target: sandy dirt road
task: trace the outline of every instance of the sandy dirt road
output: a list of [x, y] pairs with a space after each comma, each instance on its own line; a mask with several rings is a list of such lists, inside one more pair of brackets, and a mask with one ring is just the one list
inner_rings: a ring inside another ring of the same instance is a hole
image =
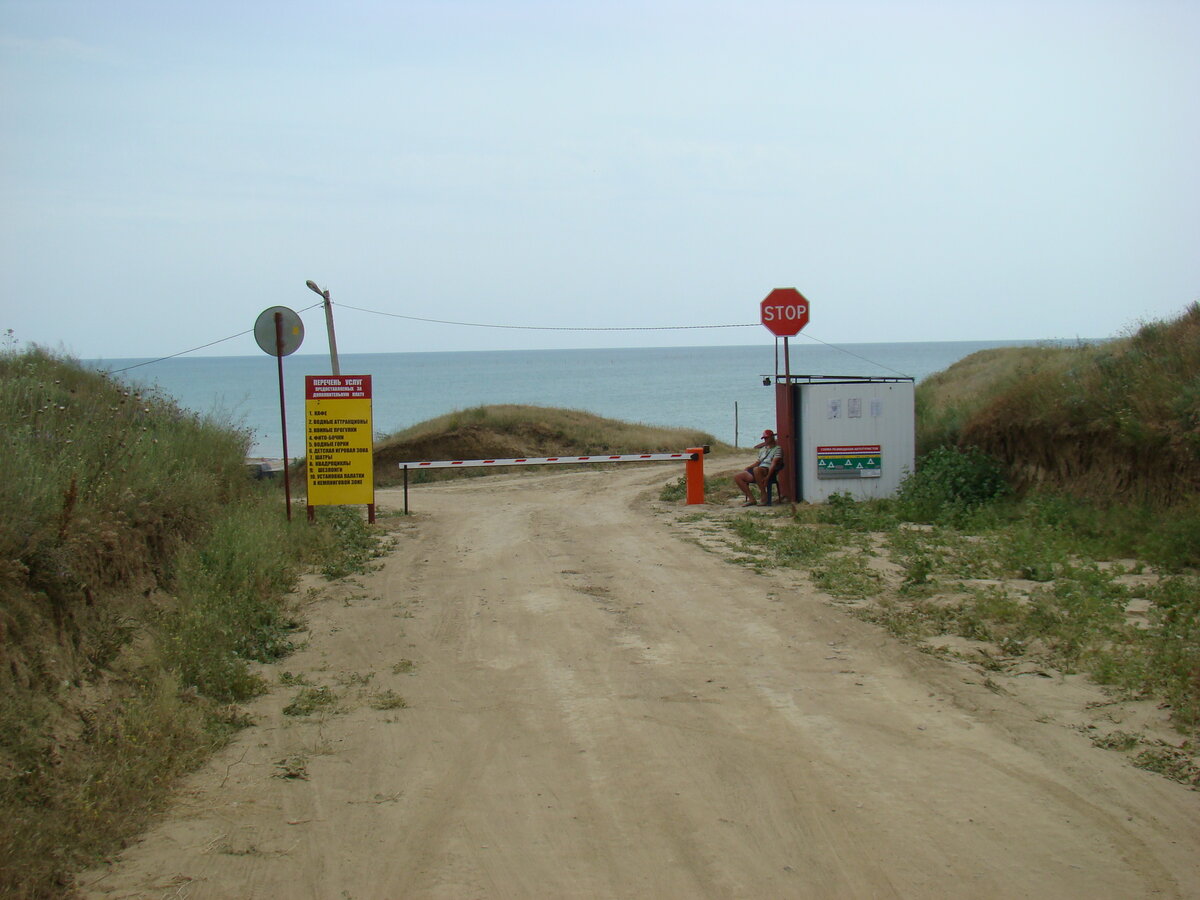
[[[280, 686], [252, 707], [257, 724], [182, 786], [174, 809], [111, 868], [86, 873], [84, 896], [111, 898], [1081, 898], [1200, 897], [1200, 794], [1130, 766], [1016, 695], [994, 693], [959, 667], [931, 658], [828, 605], [794, 574], [755, 574], [681, 537], [690, 510], [653, 499], [674, 469], [631, 468], [497, 477], [421, 487], [384, 568], [309, 605], [309, 645], [274, 669], [337, 693], [339, 711], [307, 717], [282, 714], [301, 688]], [[408, 709], [377, 708], [389, 690], [404, 696]]]

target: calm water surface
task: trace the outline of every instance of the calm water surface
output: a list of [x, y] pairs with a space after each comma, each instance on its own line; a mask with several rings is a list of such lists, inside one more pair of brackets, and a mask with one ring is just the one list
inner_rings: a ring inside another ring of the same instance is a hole
[[[451, 411], [487, 404], [510, 403], [572, 408], [627, 421], [699, 429], [726, 443], [750, 444], [763, 427], [774, 425], [773, 388], [763, 385], [763, 377], [784, 370], [773, 343], [762, 346], [404, 353], [339, 355], [342, 375], [372, 375], [374, 428], [378, 434], [388, 434]], [[276, 358], [263, 354], [258, 356], [178, 358], [142, 365], [146, 360], [89, 361], [96, 368], [121, 372], [120, 377], [144, 387], [155, 387], [189, 410], [251, 430], [255, 442], [252, 455], [282, 457], [282, 433]], [[943, 342], [791, 347], [790, 366], [792, 374], [925, 377], [980, 349], [1046, 342]], [[298, 456], [304, 453], [304, 376], [330, 373], [328, 355], [295, 355], [283, 359], [289, 455]]]

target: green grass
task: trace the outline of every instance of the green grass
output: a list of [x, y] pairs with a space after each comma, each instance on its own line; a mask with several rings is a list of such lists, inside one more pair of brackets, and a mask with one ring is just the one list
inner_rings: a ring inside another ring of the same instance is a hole
[[301, 572], [315, 566], [333, 575], [365, 569], [377, 538], [363, 523], [332, 514], [316, 525], [286, 521], [277, 488], [248, 480], [244, 464], [249, 437], [237, 428], [183, 411], [168, 398], [136, 390], [36, 348], [21, 352], [0, 352], [0, 454], [6, 465], [0, 484], [0, 622], [5, 664], [0, 670], [0, 811], [6, 837], [0, 843], [0, 895], [58, 898], [74, 871], [112, 852], [136, 833], [167, 795], [176, 777], [198, 764], [248, 721], [237, 705], [266, 688], [250, 664], [275, 660], [290, 652], [301, 624], [286, 599]]
[[[1147, 540], [1113, 509], [1104, 510], [1078, 498], [1039, 493], [1021, 499], [999, 491], [991, 499], [975, 501], [969, 516], [954, 495], [946, 497], [938, 525], [912, 525], [901, 520], [905, 505], [897, 500], [858, 502], [841, 495], [825, 506], [798, 507], [793, 517], [734, 516], [726, 525], [737, 543], [738, 562], [758, 568], [785, 567], [805, 569], [813, 584], [834, 599], [854, 602], [853, 612], [909, 640], [920, 641], [948, 634], [992, 645], [992, 653], [1015, 659], [1031, 654], [1063, 672], [1082, 672], [1126, 696], [1154, 697], [1169, 707], [1172, 720], [1183, 732], [1195, 735], [1200, 727], [1200, 580], [1191, 571], [1164, 572], [1152, 586], [1135, 590], [1120, 580], [1128, 571], [1148, 571], [1144, 563], [1098, 565], [1094, 560], [1132, 559]], [[869, 565], [873, 535], [880, 552], [895, 566], [896, 574], [886, 578]], [[1136, 595], [1149, 603], [1147, 622], [1138, 627], [1125, 610]], [[913, 478], [932, 477], [936, 466]], [[1135, 507], [1131, 512], [1140, 522], [1144, 513]]]

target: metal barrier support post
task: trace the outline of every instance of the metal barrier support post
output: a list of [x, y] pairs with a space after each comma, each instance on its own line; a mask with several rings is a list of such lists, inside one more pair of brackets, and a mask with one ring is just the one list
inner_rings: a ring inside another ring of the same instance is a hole
[[686, 505], [704, 504], [705, 500], [704, 470], [703, 459], [708, 448], [688, 448], [684, 452], [690, 454], [690, 458], [685, 462], [686, 490]]

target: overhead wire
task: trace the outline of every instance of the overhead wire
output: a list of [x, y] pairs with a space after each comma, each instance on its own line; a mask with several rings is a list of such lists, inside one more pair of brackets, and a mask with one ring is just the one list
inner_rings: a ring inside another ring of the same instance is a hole
[[[369, 314], [412, 321], [461, 327], [490, 328], [494, 329], [574, 332], [623, 332], [674, 331], [758, 327], [762, 323], [737, 323], [698, 325], [645, 326], [558, 326], [524, 325], [457, 321], [405, 315], [339, 303], [338, 307]], [[161, 362], [214, 346], [252, 333], [254, 329], [248, 329], [232, 335], [172, 354], [138, 363], [119, 369], [106, 370], [107, 374], [119, 374], [144, 366]], [[804, 332], [804, 338], [849, 355], [907, 378], [906, 374], [841, 347], [829, 343]], [[298, 312], [305, 312], [323, 306], [322, 301], [303, 308]]]
[[[339, 303], [338, 307], [376, 315], [413, 321], [456, 326], [504, 329], [581, 332], [618, 332], [683, 330], [758, 327], [762, 323], [741, 323], [706, 325], [602, 327], [515, 325], [467, 322], [420, 317], [381, 311]], [[910, 377], [890, 367], [874, 361], [853, 352], [821, 340], [805, 333], [803, 337], [887, 370], [903, 377]]]
[[520, 325], [455, 321], [412, 316], [370, 309], [339, 303], [339, 307], [382, 316], [429, 323], [457, 326], [502, 329], [587, 332], [650, 331], [709, 329], [751, 327], [760, 323], [745, 323], [702, 325], [644, 326], [605, 327], [583, 326], [554, 326]]
[[878, 362], [845, 349], [845, 348], [834, 345], [808, 334], [801, 335], [807, 339], [855, 357], [868, 363], [890, 371], [900, 376], [907, 378], [912, 376]]
[[[202, 345], [165, 356], [141, 362], [122, 368], [105, 370], [105, 374], [119, 374], [136, 368], [161, 362], [201, 350], [251, 333], [255, 330], [251, 328], [223, 338], [212, 341]], [[298, 311], [304, 312], [323, 305], [321, 303], [315, 303]]]

